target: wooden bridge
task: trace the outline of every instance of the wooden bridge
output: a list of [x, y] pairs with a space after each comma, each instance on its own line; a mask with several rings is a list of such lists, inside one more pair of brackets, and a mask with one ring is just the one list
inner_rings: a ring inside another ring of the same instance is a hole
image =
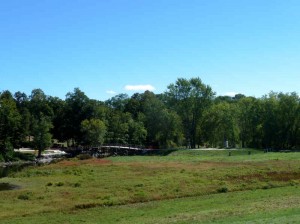
[[142, 150], [146, 149], [142, 146], [132, 145], [116, 144], [106, 144], [101, 146], [100, 147], [100, 148], [105, 149], [120, 149], [135, 150]]
[[134, 145], [114, 144], [106, 144], [99, 147], [94, 147], [88, 150], [88, 152], [92, 155], [96, 157], [105, 157], [109, 156], [126, 155], [139, 155], [144, 153], [148, 150], [141, 146]]
[[97, 147], [86, 147], [66, 148], [62, 150], [68, 153], [71, 157], [75, 156], [79, 154], [89, 154], [95, 157], [100, 157], [117, 156], [138, 155], [142, 155], [146, 153], [149, 149], [144, 148], [146, 147], [135, 145], [115, 144], [104, 144], [104, 145]]

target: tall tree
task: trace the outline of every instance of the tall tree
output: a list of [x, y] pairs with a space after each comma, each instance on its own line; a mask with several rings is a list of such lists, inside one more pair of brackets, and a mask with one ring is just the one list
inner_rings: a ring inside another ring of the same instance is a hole
[[261, 101], [253, 97], [244, 97], [239, 99], [237, 103], [236, 112], [240, 133], [241, 146], [244, 147], [261, 147], [262, 145], [262, 118], [263, 110]]
[[126, 94], [119, 94], [111, 98], [105, 102], [107, 106], [108, 105], [110, 107], [120, 111], [124, 111], [127, 103], [128, 103], [129, 99], [128, 95]]
[[82, 140], [81, 126], [81, 122], [88, 118], [87, 111], [87, 106], [89, 102], [89, 98], [78, 88], [74, 88], [74, 92], [69, 92], [66, 96], [66, 107], [64, 115], [65, 125], [64, 130], [66, 139], [69, 140], [73, 140], [73, 144], [77, 144], [78, 145]]
[[227, 146], [235, 147], [238, 142], [238, 138], [239, 130], [237, 125], [236, 112], [236, 106], [225, 101], [220, 103], [214, 104], [210, 109], [205, 112], [203, 121], [204, 120], [203, 124], [205, 128], [205, 139], [209, 142], [211, 146], [216, 147], [229, 147]]
[[294, 93], [286, 93], [288, 94], [280, 93], [278, 95], [278, 118], [277, 116], [279, 127], [280, 132], [279, 130], [280, 141], [281, 145], [278, 146], [281, 148], [285, 148], [290, 149], [296, 146], [297, 144], [297, 135], [300, 135], [299, 131], [300, 125], [299, 121], [300, 115], [299, 105], [300, 103], [300, 99], [297, 93], [293, 92]]
[[148, 95], [149, 91], [146, 91], [146, 92], [142, 94], [138, 93], [133, 94], [130, 99], [129, 98], [125, 106], [125, 112], [128, 112], [132, 114], [133, 118], [138, 118], [139, 114], [143, 112], [143, 104], [145, 96]]
[[180, 116], [182, 120], [185, 131], [186, 144], [190, 146], [191, 148], [195, 148], [197, 141], [196, 137], [197, 125], [199, 125], [205, 108], [209, 106], [214, 94], [210, 86], [206, 85], [202, 82], [200, 78], [192, 78], [189, 80], [183, 78], [179, 78], [175, 84], [168, 85], [168, 90], [166, 93], [168, 103]]
[[64, 114], [66, 106], [66, 102], [57, 97], [50, 97], [52, 96], [48, 97], [48, 104], [51, 109], [53, 112], [52, 120], [53, 128], [51, 129], [51, 133], [54, 139], [56, 139], [60, 141], [64, 141], [67, 140], [65, 136], [64, 129], [65, 125]]
[[36, 89], [32, 90], [30, 97], [29, 96], [30, 102], [29, 106], [31, 114], [36, 118], [38, 118], [41, 114], [47, 117], [52, 118], [53, 114], [53, 111], [48, 102], [48, 96], [40, 89]]
[[128, 142], [129, 144], [140, 145], [144, 145], [146, 138], [147, 134], [147, 130], [146, 130], [142, 121], [140, 120], [142, 119], [138, 119], [135, 121], [134, 119], [130, 119], [129, 121], [128, 130], [128, 136], [129, 134]]
[[27, 140], [30, 135], [31, 122], [32, 118], [30, 111], [29, 99], [26, 94], [18, 91], [18, 92], [15, 93], [14, 96], [18, 110], [22, 118], [21, 119], [20, 132], [18, 133], [20, 141], [20, 144], [26, 144]]
[[93, 119], [87, 120], [87, 119], [81, 122], [81, 130], [83, 133], [83, 144], [92, 147], [96, 147], [102, 145], [104, 141], [104, 139], [106, 132], [106, 126], [104, 122], [98, 119]]
[[49, 118], [44, 115], [41, 113], [37, 118], [35, 117], [33, 121], [33, 126], [32, 130], [33, 136], [33, 143], [36, 150], [37, 148], [38, 152], [38, 158], [40, 158], [43, 150], [44, 150], [51, 146], [52, 142], [52, 136], [50, 133], [50, 129], [52, 128], [52, 124]]
[[2, 155], [5, 159], [9, 159], [12, 156], [13, 152], [13, 147], [16, 146], [19, 140], [19, 136], [18, 135], [20, 128], [21, 121], [21, 117], [17, 109], [16, 103], [12, 96], [12, 94], [8, 91], [4, 91], [0, 96], [0, 151]]
[[129, 113], [122, 113], [121, 111], [112, 109], [108, 112], [107, 117], [108, 127], [107, 132], [106, 139], [108, 143], [113, 143], [128, 144], [129, 142], [129, 123], [131, 119], [131, 114]]
[[166, 108], [162, 101], [160, 100], [152, 93], [147, 95], [144, 102], [144, 107], [143, 109], [145, 117], [144, 118], [145, 122], [145, 126], [147, 130], [148, 134], [148, 145], [161, 148], [170, 148], [175, 147], [182, 144], [183, 138], [182, 122], [180, 118], [175, 111], [170, 110]]
[[268, 96], [264, 96], [262, 100], [263, 104], [264, 113], [263, 114], [263, 123], [264, 143], [265, 147], [280, 148], [294, 148], [299, 145], [299, 132], [300, 126], [299, 122], [300, 112], [299, 106], [300, 102], [299, 96], [295, 93], [287, 93], [287, 94], [271, 92]]

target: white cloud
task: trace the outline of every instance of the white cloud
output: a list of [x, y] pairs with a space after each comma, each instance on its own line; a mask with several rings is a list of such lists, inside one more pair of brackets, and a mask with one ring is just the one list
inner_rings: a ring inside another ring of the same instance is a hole
[[236, 94], [240, 94], [236, 92], [227, 92], [223, 94], [226, 96], [234, 97]]
[[154, 89], [156, 88], [151, 85], [126, 85], [125, 88], [125, 90], [130, 91], [145, 91], [147, 90], [152, 91], [156, 90]]
[[109, 90], [105, 92], [108, 94], [113, 95], [118, 94], [116, 92], [112, 90]]

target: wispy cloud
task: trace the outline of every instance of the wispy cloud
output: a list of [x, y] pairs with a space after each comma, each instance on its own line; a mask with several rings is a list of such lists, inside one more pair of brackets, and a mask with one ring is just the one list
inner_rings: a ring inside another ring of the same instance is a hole
[[114, 95], [118, 93], [112, 90], [110, 90], [106, 91], [107, 94]]
[[234, 97], [236, 94], [240, 94], [236, 92], [227, 92], [223, 94], [226, 96]]
[[130, 91], [145, 91], [147, 90], [152, 91], [156, 90], [154, 89], [156, 88], [151, 85], [127, 85], [123, 88], [125, 88], [125, 90]]

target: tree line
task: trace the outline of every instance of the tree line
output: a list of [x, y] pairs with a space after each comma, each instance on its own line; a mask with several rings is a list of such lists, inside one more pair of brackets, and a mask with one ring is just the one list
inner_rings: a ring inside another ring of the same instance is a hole
[[260, 98], [250, 97], [238, 93], [233, 97], [216, 95], [210, 86], [203, 83], [200, 78], [194, 78], [188, 79], [178, 78], [175, 83], [170, 84], [162, 95], [148, 91], [133, 94], [130, 98], [127, 94], [119, 94], [106, 101], [102, 101], [91, 99], [78, 88], [66, 94], [66, 99], [46, 95], [41, 89], [34, 89], [29, 96], [21, 92], [12, 93], [7, 90], [0, 93], [0, 146], [1, 156], [5, 159], [13, 157], [13, 149], [28, 146], [39, 150], [39, 156], [42, 150], [50, 146], [55, 138], [58, 142], [67, 142], [68, 146], [78, 146], [95, 147], [105, 143], [113, 143], [143, 145], [149, 148], [166, 148], [185, 147], [194, 148], [198, 146], [213, 147], [243, 147], [289, 149], [297, 149], [300, 145], [300, 98], [296, 92], [288, 93], [278, 93], [272, 92]]

